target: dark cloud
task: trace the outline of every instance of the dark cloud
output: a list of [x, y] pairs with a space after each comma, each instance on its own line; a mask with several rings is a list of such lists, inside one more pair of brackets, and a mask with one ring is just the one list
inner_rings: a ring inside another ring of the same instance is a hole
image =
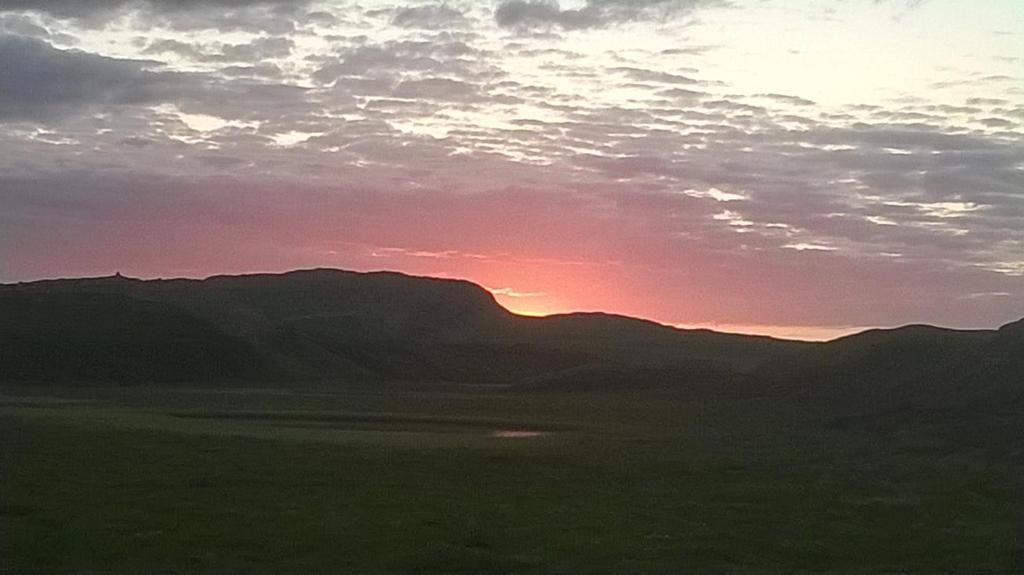
[[672, 88], [664, 90], [658, 92], [658, 95], [668, 98], [687, 100], [691, 100], [707, 95], [703, 92], [680, 88]]
[[500, 73], [491, 65], [488, 53], [481, 51], [449, 34], [440, 34], [428, 40], [407, 40], [352, 46], [340, 50], [335, 57], [328, 58], [312, 75], [315, 80], [326, 85], [334, 84], [349, 90], [358, 90], [360, 85], [370, 92], [363, 95], [384, 96], [387, 89], [412, 75], [418, 77], [426, 76], [450, 78], [461, 81], [472, 81], [478, 83], [491, 79]]
[[622, 74], [631, 79], [641, 82], [672, 84], [693, 85], [701, 83], [692, 78], [686, 76], [660, 71], [655, 71], [632, 67], [615, 67], [608, 71]]
[[562, 10], [557, 2], [549, 1], [509, 0], [501, 3], [495, 12], [495, 18], [498, 25], [504, 27], [528, 27], [557, 25], [566, 29], [576, 29], [593, 27], [602, 24], [595, 11], [584, 8], [575, 10]]
[[393, 91], [394, 96], [402, 98], [421, 98], [433, 100], [458, 101], [474, 101], [480, 99], [477, 86], [466, 82], [445, 78], [428, 78], [417, 80], [407, 80], [400, 83]]
[[279, 80], [283, 78], [284, 74], [278, 66], [270, 63], [259, 63], [261, 64], [242, 66], [228, 66], [220, 69], [219, 73], [228, 78], [246, 77], [255, 78], [263, 78], [271, 80]]
[[1015, 123], [1002, 118], [997, 118], [990, 117], [979, 120], [979, 124], [980, 123], [988, 127], [997, 128], [1010, 128], [1016, 125]]
[[60, 50], [42, 41], [13, 36], [0, 36], [0, 120], [39, 119], [62, 115], [77, 109], [94, 105], [155, 103], [171, 98], [177, 90], [174, 86], [187, 81], [188, 75], [169, 72], [150, 71], [158, 66], [157, 62], [110, 58], [84, 52]]
[[151, 41], [141, 53], [148, 55], [160, 55], [170, 53], [187, 58], [197, 60], [204, 58], [207, 54], [200, 46], [174, 39], [162, 39]]
[[[312, 112], [306, 100], [308, 90], [287, 84], [262, 81], [278, 79], [280, 74], [273, 66], [253, 67], [220, 75], [205, 73], [168, 71], [161, 62], [113, 58], [76, 50], [60, 50], [43, 41], [13, 36], [0, 36], [0, 121], [32, 121], [52, 124], [94, 110], [108, 111], [115, 106], [124, 114], [127, 107], [136, 106], [141, 114], [147, 106], [171, 102], [185, 112], [213, 115], [224, 118], [250, 120], [254, 117], [271, 120], [278, 114], [307, 114]], [[255, 43], [227, 48], [243, 50], [238, 56], [261, 56], [263, 47], [271, 52], [290, 49], [291, 41], [268, 39], [265, 46], [259, 39]], [[173, 43], [162, 47], [179, 51], [188, 44]], [[214, 60], [227, 59], [221, 53]]]
[[764, 94], [758, 94], [754, 97], [761, 97], [771, 99], [776, 101], [798, 106], [812, 106], [816, 104], [814, 101], [790, 95], [771, 93]]
[[260, 62], [267, 59], [283, 58], [290, 55], [295, 45], [293, 39], [286, 37], [262, 37], [245, 44], [229, 44], [217, 46], [207, 46], [189, 43], [173, 39], [154, 40], [141, 53], [146, 54], [157, 54], [172, 53], [199, 62], [246, 62], [251, 61]]
[[712, 0], [587, 0], [586, 6], [576, 9], [562, 9], [556, 0], [503, 0], [495, 11], [495, 20], [500, 27], [524, 29], [555, 26], [568, 30], [572, 30], [601, 27], [612, 24], [647, 18], [662, 18], [688, 11], [699, 6], [722, 3]]
[[260, 61], [287, 57], [292, 51], [295, 45], [292, 39], [285, 37], [266, 37], [256, 39], [251, 42], [243, 44], [233, 44], [222, 46], [219, 52], [206, 57], [206, 61], [244, 62], [249, 61]]
[[191, 30], [214, 29], [228, 31], [266, 32], [280, 34], [293, 31], [296, 27], [296, 21], [303, 13], [310, 0], [0, 0], [0, 12], [43, 14], [57, 18], [71, 20], [80, 27], [101, 28], [115, 18], [134, 13], [138, 15], [137, 22], [146, 25], [161, 24], [179, 30]]
[[399, 8], [394, 11], [391, 21], [394, 25], [406, 28], [444, 29], [443, 28], [463, 23], [466, 19], [461, 12], [449, 6], [443, 5], [429, 5]]
[[120, 144], [137, 148], [143, 148], [151, 145], [154, 143], [153, 140], [137, 136], [134, 136], [123, 139]]
[[235, 167], [246, 163], [246, 159], [218, 154], [204, 154], [197, 157], [198, 159], [204, 165], [219, 169], [225, 169]]
[[44, 13], [63, 18], [90, 19], [96, 17], [110, 16], [120, 11], [131, 9], [145, 9], [168, 13], [198, 9], [212, 8], [217, 9], [241, 9], [256, 6], [299, 6], [308, 4], [309, 0], [3, 0], [0, 4], [0, 11], [19, 11]]
[[755, 114], [763, 114], [768, 110], [764, 107], [747, 104], [726, 99], [702, 102], [703, 107], [724, 112], [743, 112]]
[[144, 16], [149, 23], [159, 23], [176, 30], [184, 31], [201, 30], [236, 31], [252, 33], [267, 33], [277, 35], [292, 34], [305, 17], [301, 2], [262, 3], [256, 2], [237, 7], [228, 7], [211, 4], [197, 5], [189, 9], [163, 10], [154, 10]]
[[65, 18], [89, 18], [99, 15], [108, 15], [134, 3], [133, 0], [3, 0], [0, 4], [0, 11], [31, 12], [45, 13], [53, 16]]
[[34, 22], [28, 17], [19, 15], [6, 14], [8, 15], [0, 15], [0, 31], [13, 34], [41, 38], [50, 38], [50, 31], [40, 26]]

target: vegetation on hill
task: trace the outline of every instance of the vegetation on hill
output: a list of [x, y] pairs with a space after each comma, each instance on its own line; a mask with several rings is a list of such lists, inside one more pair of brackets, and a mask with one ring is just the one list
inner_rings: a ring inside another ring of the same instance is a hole
[[306, 381], [403, 381], [519, 384], [528, 387], [579, 389], [715, 385], [761, 393], [767, 389], [843, 397], [899, 397], [943, 390], [980, 390], [1017, 383], [1024, 372], [1024, 323], [1011, 324], [998, 331], [959, 331], [926, 326], [873, 330], [821, 345], [700, 330], [683, 330], [639, 319], [600, 313], [579, 313], [529, 319], [506, 311], [485, 289], [466, 281], [416, 277], [390, 272], [367, 273], [320, 269], [287, 273], [213, 277], [205, 280], [134, 280], [120, 276], [0, 286], [0, 309], [6, 327], [0, 334], [0, 381], [179, 381], [240, 380], [272, 383]]

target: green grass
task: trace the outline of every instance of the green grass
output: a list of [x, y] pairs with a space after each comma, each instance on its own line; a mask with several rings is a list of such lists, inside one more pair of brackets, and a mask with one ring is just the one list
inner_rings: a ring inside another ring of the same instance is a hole
[[[967, 420], [941, 412], [856, 414], [778, 400], [683, 399], [649, 394], [518, 394], [507, 390], [409, 389], [333, 391], [197, 390], [141, 387], [133, 388], [6, 388], [0, 392], [0, 573], [419, 573], [423, 574], [892, 573], [1020, 573], [1024, 502], [1016, 420], [988, 416]], [[546, 430], [535, 439], [495, 439], [494, 429]]]

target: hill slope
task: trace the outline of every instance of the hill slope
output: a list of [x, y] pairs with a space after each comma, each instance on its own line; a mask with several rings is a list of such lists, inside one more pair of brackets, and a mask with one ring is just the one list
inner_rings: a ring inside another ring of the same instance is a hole
[[139, 300], [116, 294], [88, 293], [0, 293], [0, 317], [4, 323], [0, 331], [0, 378], [7, 380], [61, 381], [66, 380], [131, 381], [135, 382], [224, 379], [242, 379], [255, 376], [263, 362], [252, 346], [223, 332], [211, 323], [168, 305]]
[[[46, 311], [48, 325], [86, 325], [92, 316], [106, 326], [102, 339], [114, 340], [117, 325], [148, 325], [146, 340], [159, 350], [161, 333], [168, 338], [165, 355], [152, 354], [152, 373], [171, 365], [199, 365], [231, 343], [237, 349], [217, 372], [179, 368], [167, 372], [165, 379], [202, 379], [215, 376], [232, 379], [297, 380], [358, 380], [387, 379], [421, 381], [500, 382], [545, 381], [549, 386], [572, 380], [581, 372], [600, 377], [611, 385], [635, 379], [636, 371], [666, 373], [684, 380], [688, 375], [724, 379], [750, 370], [778, 354], [791, 352], [804, 344], [766, 338], [679, 330], [650, 322], [605, 314], [574, 314], [545, 318], [525, 318], [509, 313], [483, 288], [465, 281], [413, 277], [395, 273], [365, 273], [320, 269], [275, 275], [219, 276], [203, 280], [137, 280], [120, 277], [49, 281], [0, 286], [0, 293], [10, 308], [42, 298], [59, 299], [64, 304]], [[0, 361], [0, 379], [50, 380], [58, 370], [62, 377], [122, 381], [136, 377], [110, 349], [100, 353], [74, 333], [55, 329], [34, 341], [34, 362], [7, 360]], [[188, 338], [197, 346], [195, 362], [182, 361], [183, 349], [172, 345], [182, 322], [209, 330]], [[48, 352], [62, 365], [60, 349], [76, 349], [91, 369], [45, 366]], [[16, 332], [31, 331], [38, 310], [9, 317]], [[243, 364], [257, 366], [248, 372], [238, 366], [237, 354], [246, 353]], [[114, 313], [114, 300], [132, 303]], [[98, 298], [108, 302], [108, 309], [93, 305]], [[215, 335], [226, 343], [206, 343]], [[12, 349], [27, 345], [11, 341]]]
[[993, 330], [954, 330], [922, 325], [914, 325], [893, 329], [870, 330], [812, 347], [761, 367], [753, 377], [784, 392], [827, 399], [832, 402], [850, 405], [948, 405], [994, 397], [1019, 398], [1024, 391], [1024, 320]]
[[46, 281], [0, 286], [0, 381], [186, 381], [237, 380], [273, 382], [304, 381], [371, 381], [388, 380], [510, 384], [571, 388], [638, 386], [729, 385], [753, 394], [772, 389], [850, 401], [1004, 392], [1021, 388], [1024, 371], [1024, 320], [998, 330], [958, 331], [925, 326], [869, 331], [820, 345], [700, 330], [682, 330], [634, 318], [596, 313], [530, 318], [510, 314], [482, 287], [465, 281], [416, 277], [387, 272], [365, 273], [320, 269], [276, 274], [143, 281], [120, 277]]

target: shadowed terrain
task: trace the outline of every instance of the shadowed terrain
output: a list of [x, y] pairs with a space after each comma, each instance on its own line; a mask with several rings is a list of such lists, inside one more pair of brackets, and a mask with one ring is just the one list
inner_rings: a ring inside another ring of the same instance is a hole
[[[138, 346], [151, 345], [152, 369], [163, 380], [206, 379], [284, 381], [384, 379], [410, 381], [457, 381], [478, 383], [557, 382], [583, 372], [614, 379], [617, 373], [639, 369], [685, 378], [725, 379], [750, 371], [768, 359], [806, 345], [767, 338], [680, 330], [641, 320], [603, 314], [573, 314], [540, 318], [516, 317], [497, 304], [489, 292], [469, 282], [412, 277], [394, 273], [358, 273], [335, 270], [311, 270], [278, 275], [216, 277], [205, 280], [136, 280], [119, 277], [49, 281], [0, 287], [0, 307], [46, 309], [46, 325], [59, 326], [44, 333], [31, 310], [11, 316], [1, 342], [7, 351], [0, 358], [0, 378], [26, 380], [138, 381], [140, 375], [133, 356], [94, 353], [89, 370], [77, 368], [74, 357], [54, 353], [47, 365], [30, 360], [45, 346], [88, 354], [93, 353], [76, 331], [61, 331], [61, 324], [85, 326], [95, 317], [95, 339], [115, 347], [119, 338], [136, 338], [118, 325], [132, 310], [117, 308], [115, 297], [150, 314], [133, 320], [136, 329], [149, 330]], [[196, 373], [167, 372], [161, 366], [182, 363], [191, 353], [172, 342], [187, 338], [211, 353], [248, 354], [248, 361], [225, 360], [216, 370], [196, 364]], [[197, 344], [215, 339], [220, 347]]]
[[120, 277], [49, 281], [0, 286], [0, 308], [6, 324], [0, 336], [0, 380], [25, 382], [256, 381], [275, 383], [322, 381], [389, 381], [512, 384], [536, 388], [681, 387], [712, 384], [753, 392], [771, 389], [847, 395], [916, 394], [945, 391], [991, 392], [1021, 380], [1024, 343], [1022, 322], [998, 330], [962, 331], [923, 326], [870, 331], [826, 343], [816, 344], [698, 330], [683, 330], [633, 318], [597, 313], [577, 313], [535, 318], [514, 315], [501, 307], [485, 289], [465, 281], [416, 277], [387, 272], [365, 273], [319, 269], [275, 275], [220, 276], [202, 280], [137, 280]]
[[1022, 449], [1024, 322], [992, 330], [958, 331], [925, 326], [870, 331], [826, 343], [806, 343], [679, 329], [603, 313], [527, 318], [507, 313], [485, 290], [467, 282], [314, 269], [286, 274], [156, 281], [115, 277], [0, 286], [0, 573], [284, 573], [345, 572], [374, 574], [1011, 573], [1024, 569], [1024, 453]]

